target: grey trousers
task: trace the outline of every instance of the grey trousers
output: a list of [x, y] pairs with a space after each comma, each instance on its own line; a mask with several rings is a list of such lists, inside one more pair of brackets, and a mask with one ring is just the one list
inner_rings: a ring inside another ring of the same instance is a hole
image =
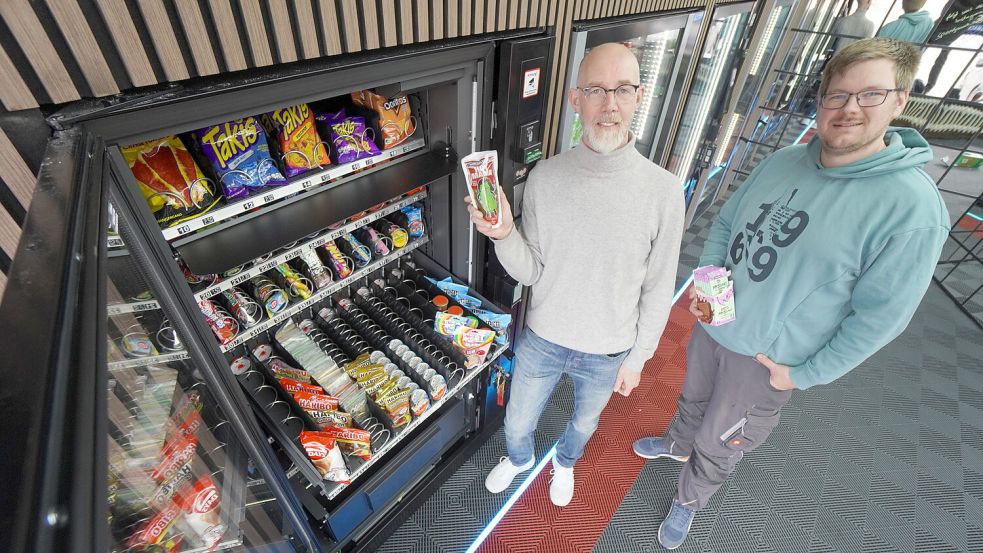
[[745, 453], [751, 451], [764, 441], [779, 422], [780, 410], [790, 398], [792, 391], [778, 391], [769, 384], [769, 370], [751, 357], [740, 355], [722, 347], [707, 334], [698, 322], [692, 333], [687, 352], [687, 372], [678, 404], [677, 416], [668, 432], [672, 453], [690, 457], [683, 467], [679, 478], [676, 500], [693, 509], [702, 509], [735, 468]]

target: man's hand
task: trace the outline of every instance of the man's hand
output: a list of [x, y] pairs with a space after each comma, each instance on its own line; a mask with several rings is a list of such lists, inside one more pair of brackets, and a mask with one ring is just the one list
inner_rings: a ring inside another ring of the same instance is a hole
[[640, 372], [631, 370], [627, 368], [623, 365], [619, 370], [614, 387], [614, 391], [619, 393], [627, 397], [639, 385], [640, 379]]
[[778, 390], [785, 391], [797, 388], [790, 377], [790, 370], [788, 366], [783, 365], [776, 363], [765, 355], [759, 353], [756, 357], [757, 361], [768, 369], [770, 373], [770, 378], [769, 382], [772, 387]]
[[514, 228], [514, 223], [511, 208], [504, 194], [501, 197], [499, 218], [501, 223], [498, 227], [493, 229], [490, 223], [484, 220], [480, 211], [472, 204], [470, 196], [464, 198], [471, 220], [474, 224], [478, 232], [496, 240], [501, 240], [508, 236]]

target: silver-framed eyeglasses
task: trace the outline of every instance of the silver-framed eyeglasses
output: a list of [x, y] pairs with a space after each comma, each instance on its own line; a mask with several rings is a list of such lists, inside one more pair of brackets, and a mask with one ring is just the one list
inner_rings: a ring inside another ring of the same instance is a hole
[[903, 89], [896, 88], [894, 89], [875, 89], [852, 93], [839, 92], [826, 94], [821, 97], [821, 106], [826, 109], [838, 109], [842, 108], [848, 103], [851, 96], [856, 96], [859, 107], [875, 107], [883, 104], [890, 93], [902, 91]]
[[614, 93], [614, 97], [617, 103], [622, 104], [626, 104], [632, 102], [640, 85], [630, 84], [623, 84], [613, 89], [610, 89], [598, 86], [591, 86], [576, 88], [581, 92], [588, 103], [595, 106], [603, 104], [606, 99], [608, 93]]

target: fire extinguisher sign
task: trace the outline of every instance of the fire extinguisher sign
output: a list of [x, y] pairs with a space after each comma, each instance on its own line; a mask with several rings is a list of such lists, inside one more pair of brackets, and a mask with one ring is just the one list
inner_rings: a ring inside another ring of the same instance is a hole
[[540, 77], [541, 73], [541, 68], [534, 68], [534, 69], [525, 70], [523, 78], [523, 89], [522, 98], [525, 99], [537, 95], [539, 90]]

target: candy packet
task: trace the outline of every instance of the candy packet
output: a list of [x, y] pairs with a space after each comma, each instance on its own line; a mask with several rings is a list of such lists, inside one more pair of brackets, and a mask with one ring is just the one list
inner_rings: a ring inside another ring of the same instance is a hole
[[196, 130], [192, 134], [202, 153], [211, 163], [218, 176], [227, 199], [240, 198], [265, 187], [286, 185], [287, 181], [282, 175], [271, 157], [265, 134], [253, 116]]
[[470, 290], [467, 286], [453, 282], [450, 276], [438, 281], [426, 275], [426, 279], [456, 301], [462, 306], [472, 311], [481, 307], [481, 301], [469, 295]]
[[350, 472], [338, 447], [334, 438], [321, 432], [301, 431], [300, 439], [305, 451], [315, 467], [325, 479], [346, 484], [350, 482]]
[[425, 233], [425, 228], [422, 216], [422, 209], [414, 205], [402, 207], [398, 213], [396, 213], [391, 216], [395, 222], [407, 230], [411, 238], [421, 238]]
[[202, 299], [198, 303], [200, 309], [206, 321], [218, 339], [220, 344], [224, 345], [234, 340], [239, 330], [237, 321], [231, 316], [226, 314], [218, 309], [216, 305], [209, 299]]
[[276, 140], [286, 177], [290, 178], [316, 168], [320, 168], [330, 164], [327, 146], [321, 139], [315, 126], [314, 115], [306, 103], [279, 109], [262, 115], [261, 121], [270, 136]]
[[322, 250], [328, 258], [328, 263], [340, 280], [348, 277], [352, 273], [352, 269], [346, 261], [345, 256], [340, 250], [334, 240], [329, 240], [322, 246]]
[[499, 228], [500, 222], [501, 188], [498, 181], [497, 174], [498, 166], [497, 151], [491, 151], [475, 152], [461, 159], [461, 163], [463, 168], [472, 204], [479, 210], [485, 221], [492, 224], [492, 228]]
[[367, 461], [371, 460], [372, 456], [370, 443], [371, 437], [369, 431], [351, 428], [340, 428], [333, 426], [323, 426], [320, 433], [332, 437], [344, 453], [362, 458]]
[[121, 151], [158, 223], [163, 226], [172, 226], [208, 211], [216, 205], [220, 198], [214, 183], [206, 178], [190, 153], [177, 136], [171, 135], [165, 137], [124, 147]]
[[293, 393], [293, 398], [299, 406], [306, 410], [337, 410], [339, 403], [337, 398], [323, 394], [300, 391]]
[[505, 346], [507, 341], [508, 329], [512, 322], [512, 318], [511, 314], [500, 314], [478, 308], [470, 309], [480, 320], [484, 322], [496, 332], [495, 342], [500, 345]]
[[226, 527], [221, 521], [220, 511], [221, 499], [220, 493], [211, 476], [206, 474], [200, 478], [191, 486], [185, 488], [176, 495], [176, 503], [181, 506], [184, 513], [184, 521], [191, 529], [207, 550], [211, 551], [215, 548], [225, 533]]

